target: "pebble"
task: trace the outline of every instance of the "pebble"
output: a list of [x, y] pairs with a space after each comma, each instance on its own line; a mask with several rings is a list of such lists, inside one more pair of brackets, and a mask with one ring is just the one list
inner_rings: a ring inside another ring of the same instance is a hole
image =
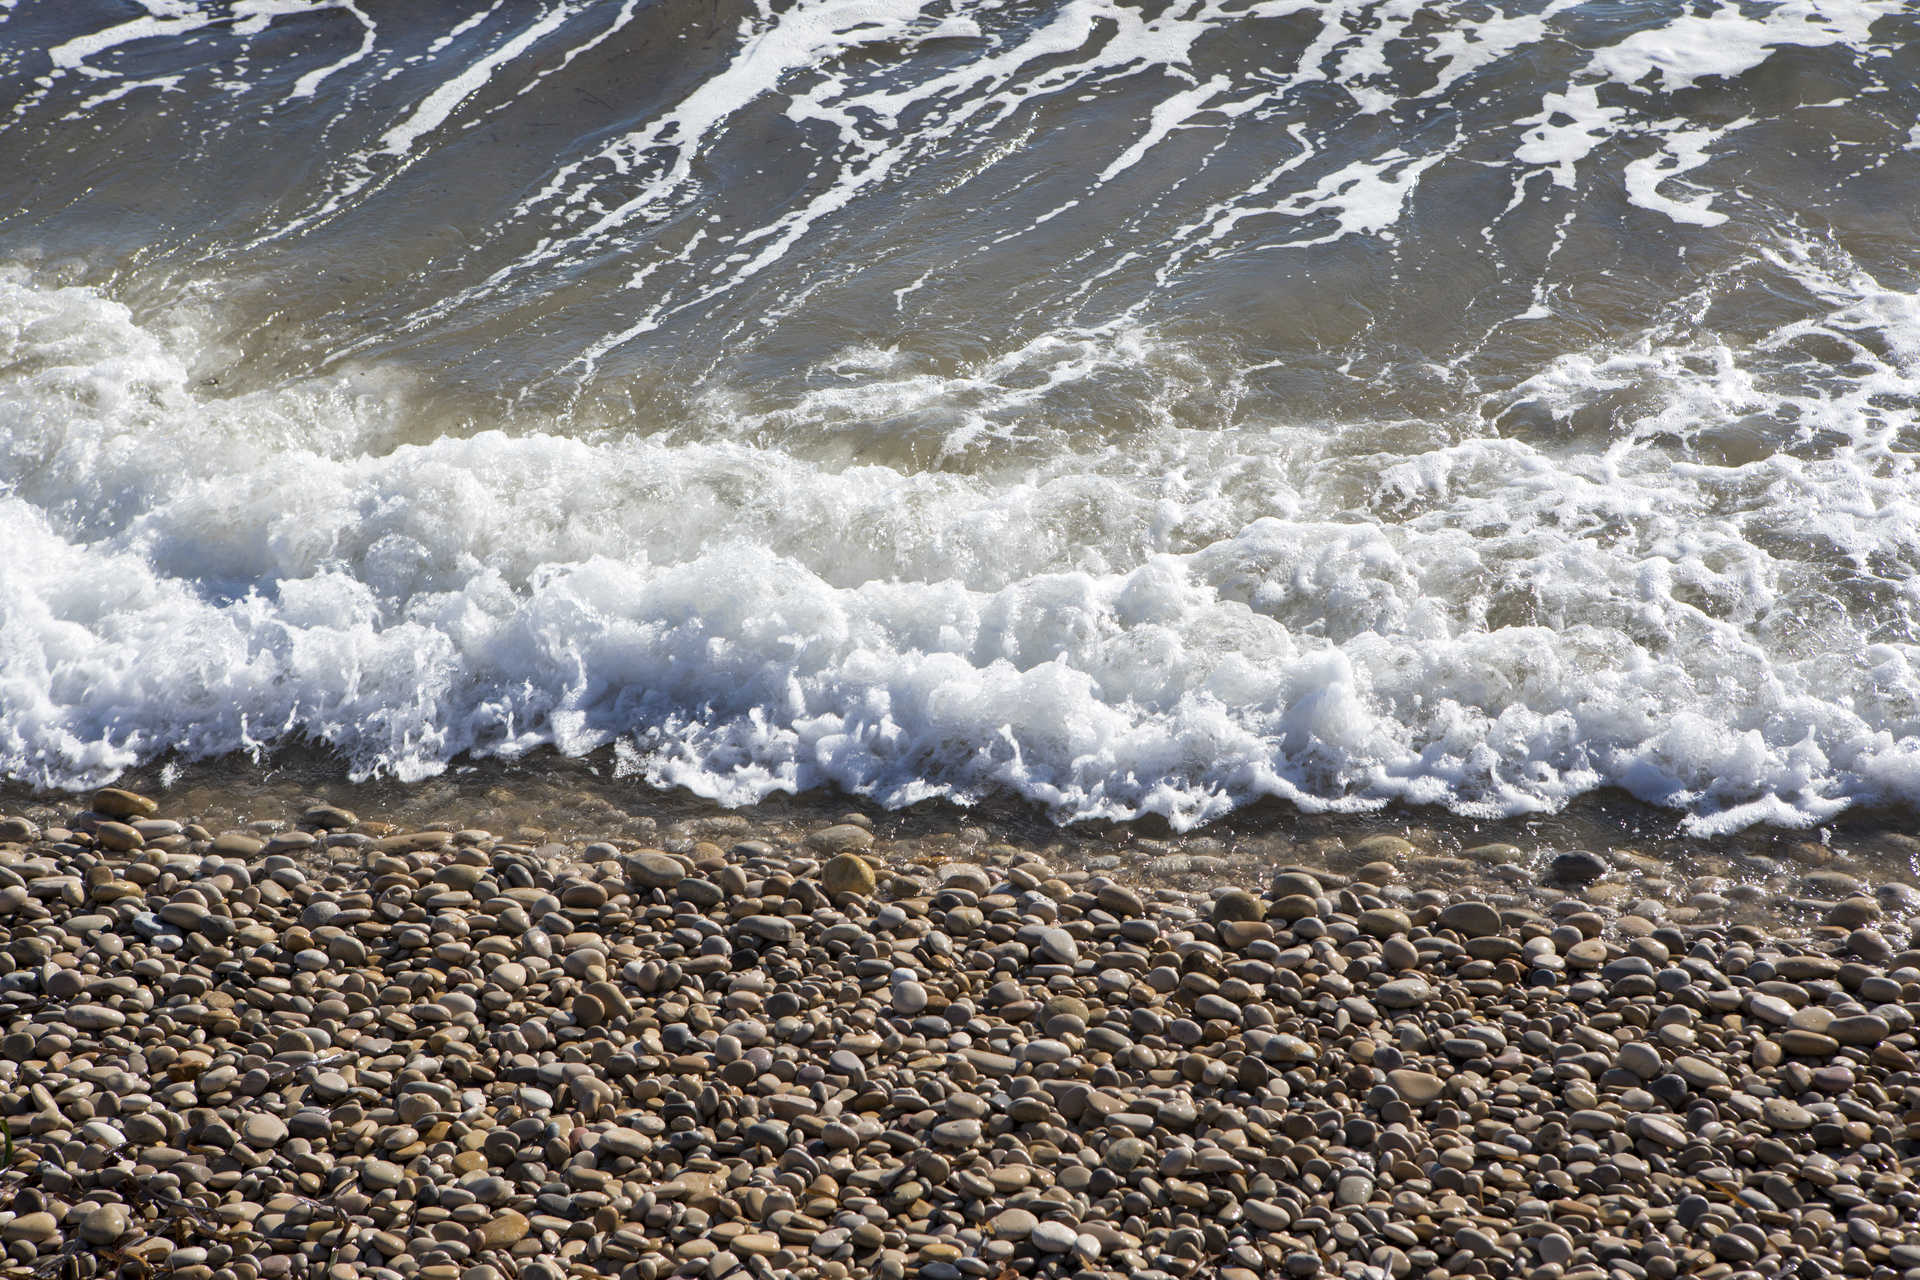
[[1394, 980], [1384, 984], [1373, 994], [1376, 1001], [1387, 1008], [1396, 1010], [1416, 1008], [1425, 1004], [1434, 997], [1434, 989], [1424, 978], [1418, 976]]
[[[1419, 832], [1323, 846], [1338, 868], [1257, 860], [1206, 835], [1170, 851], [1100, 844], [1100, 875], [1064, 840], [1039, 855], [958, 832], [937, 848], [875, 836], [863, 817], [792, 830], [721, 814], [588, 842], [492, 835], [470, 820], [416, 833], [303, 801], [298, 821], [221, 834], [103, 791], [89, 814], [0, 817], [0, 1089], [20, 1158], [1, 1175], [0, 1238], [11, 1264], [59, 1258], [81, 1280], [143, 1267], [174, 1280], [572, 1280], [581, 1276], [985, 1280], [1006, 1275], [1117, 1277], [1610, 1280], [1920, 1272], [1920, 1077], [1913, 1064], [1920, 973], [1904, 899], [1820, 868], [1777, 873], [1782, 888], [1819, 897], [1805, 932], [1736, 924], [1707, 904], [1759, 901], [1632, 854], [1557, 853], [1535, 884], [1517, 847], [1445, 857]], [[1269, 867], [1269, 887], [1169, 888], [1176, 857], [1188, 870]], [[1160, 881], [1117, 883], [1135, 865]]]
[[1032, 1227], [1031, 1240], [1036, 1248], [1045, 1253], [1067, 1253], [1074, 1249], [1079, 1235], [1073, 1227], [1054, 1221], [1043, 1221]]
[[868, 897], [876, 891], [877, 881], [875, 871], [865, 858], [854, 852], [841, 852], [829, 859], [822, 870], [822, 886], [830, 896], [837, 897], [846, 894]]
[[1444, 1082], [1439, 1076], [1419, 1070], [1400, 1068], [1387, 1072], [1387, 1080], [1396, 1093], [1410, 1105], [1420, 1107], [1437, 1100], [1444, 1092]]
[[127, 1235], [130, 1229], [130, 1218], [125, 1207], [119, 1204], [107, 1204], [95, 1208], [88, 1212], [80, 1223], [80, 1235], [82, 1240], [97, 1247], [113, 1245]]

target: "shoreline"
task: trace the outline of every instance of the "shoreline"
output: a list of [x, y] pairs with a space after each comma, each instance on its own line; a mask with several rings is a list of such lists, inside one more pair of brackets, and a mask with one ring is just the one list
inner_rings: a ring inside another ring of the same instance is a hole
[[[984, 827], [883, 831], [869, 814], [629, 815], [651, 830], [582, 843], [455, 827], [421, 830], [327, 804], [218, 831], [176, 818], [166, 800], [109, 788], [51, 828], [0, 804], [0, 1094], [14, 1153], [0, 1177], [0, 1237], [8, 1273], [213, 1280], [564, 1280], [592, 1275], [996, 1280], [1025, 1275], [1162, 1278], [1525, 1276], [1526, 1280], [1821, 1275], [1919, 1278], [1920, 955], [1898, 884], [1837, 899], [1801, 928], [1763, 927], [1655, 897], [1657, 877], [1619, 852], [1442, 856], [1381, 832], [1342, 843], [1318, 865], [1197, 862], [1152, 884], [1128, 873], [1214, 855], [1159, 851], [1143, 859], [990, 840]], [[1801, 877], [1839, 887], [1832, 864]]]
[[[1253, 888], [1282, 866], [1349, 874], [1362, 864], [1349, 851], [1369, 839], [1405, 841], [1393, 855], [1413, 878], [1454, 888], [1473, 886], [1504, 892], [1544, 880], [1547, 866], [1562, 852], [1592, 852], [1606, 864], [1592, 893], [1605, 906], [1649, 896], [1688, 920], [1777, 924], [1801, 929], [1818, 923], [1839, 899], [1859, 893], [1877, 897], [1889, 915], [1920, 917], [1920, 815], [1890, 808], [1850, 811], [1818, 830], [1756, 826], [1725, 836], [1685, 835], [1680, 815], [1611, 791], [1589, 793], [1557, 813], [1483, 820], [1432, 807], [1395, 806], [1365, 813], [1310, 813], [1278, 800], [1253, 805], [1186, 833], [1173, 832], [1162, 819], [1058, 824], [1039, 806], [1004, 798], [968, 807], [945, 799], [894, 810], [833, 790], [778, 796], [733, 809], [682, 790], [665, 790], [617, 773], [611, 748], [575, 758], [547, 749], [517, 760], [462, 760], [432, 779], [349, 781], [337, 756], [312, 749], [282, 749], [257, 761], [242, 757], [143, 766], [112, 784], [159, 798], [169, 811], [216, 831], [247, 827], [263, 835], [298, 826], [303, 811], [329, 805], [381, 822], [417, 830], [483, 828], [498, 839], [578, 848], [601, 839], [645, 843], [674, 838], [767, 839], [780, 846], [799, 843], [808, 828], [855, 814], [898, 859], [1000, 845], [1024, 848], [1069, 866], [1150, 886], [1193, 888], [1215, 881]], [[84, 806], [86, 791], [43, 791], [0, 778], [0, 814], [35, 814], [43, 827]]]

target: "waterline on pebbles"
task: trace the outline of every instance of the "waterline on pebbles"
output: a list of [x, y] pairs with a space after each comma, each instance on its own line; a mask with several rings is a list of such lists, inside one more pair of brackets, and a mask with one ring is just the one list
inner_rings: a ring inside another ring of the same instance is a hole
[[702, 838], [698, 823], [585, 844], [515, 842], [480, 830], [394, 830], [325, 805], [280, 832], [209, 831], [130, 791], [105, 790], [63, 827], [0, 818], [0, 1097], [16, 1153], [0, 1177], [0, 1245], [13, 1265], [210, 1280], [363, 1275], [382, 1280], [556, 1280], [576, 1276], [1000, 1277], [1010, 1272], [1112, 1276], [1525, 1276], [1532, 1280], [1809, 1275], [1920, 1276], [1920, 1076], [1915, 1067], [1920, 965], [1897, 893], [1839, 897], [1797, 938], [1605, 894], [1607, 869], [1546, 864], [1541, 882], [1421, 887], [1413, 848], [1376, 835], [1331, 860], [1201, 892], [1123, 881], [1006, 846], [971, 846], [968, 860], [876, 841], [860, 815], [783, 834]]

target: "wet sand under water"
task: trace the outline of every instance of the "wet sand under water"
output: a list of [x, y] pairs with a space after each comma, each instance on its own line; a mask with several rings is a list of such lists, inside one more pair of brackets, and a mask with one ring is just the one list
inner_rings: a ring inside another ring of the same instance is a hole
[[[1302, 867], [1351, 874], [1368, 863], [1391, 862], [1410, 888], [1484, 888], [1488, 893], [1567, 894], [1614, 914], [1663, 914], [1670, 922], [1771, 924], [1800, 930], [1828, 923], [1841, 900], [1873, 899], [1888, 924], [1920, 919], [1920, 824], [1910, 812], [1860, 812], [1816, 831], [1755, 827], [1730, 837], [1699, 839], [1681, 833], [1677, 815], [1614, 793], [1594, 793], [1558, 814], [1478, 822], [1435, 809], [1398, 807], [1366, 815], [1302, 813], [1282, 803], [1254, 807], [1193, 832], [1176, 834], [1160, 822], [1054, 824], [1037, 807], [1001, 802], [966, 808], [940, 801], [892, 811], [840, 793], [811, 793], [729, 810], [686, 792], [659, 790], [616, 774], [611, 750], [577, 758], [546, 751], [514, 762], [487, 760], [458, 764], [440, 777], [406, 784], [388, 778], [350, 783], [338, 757], [303, 750], [190, 763], [164, 762], [127, 774], [116, 784], [155, 797], [166, 816], [217, 832], [245, 829], [259, 835], [300, 828], [304, 813], [318, 804], [345, 808], [368, 830], [485, 830], [501, 842], [578, 848], [594, 841], [686, 851], [701, 840], [730, 845], [753, 839], [792, 848], [823, 827], [850, 819], [873, 830], [878, 861], [899, 868], [978, 859], [1005, 845], [1035, 853], [1048, 861], [1151, 887], [1260, 886], [1280, 867]], [[46, 792], [0, 781], [0, 813], [26, 817], [44, 827], [64, 825], [86, 810], [86, 793]], [[1578, 884], [1555, 872], [1555, 857], [1577, 849], [1599, 854], [1607, 867], [1593, 883]]]

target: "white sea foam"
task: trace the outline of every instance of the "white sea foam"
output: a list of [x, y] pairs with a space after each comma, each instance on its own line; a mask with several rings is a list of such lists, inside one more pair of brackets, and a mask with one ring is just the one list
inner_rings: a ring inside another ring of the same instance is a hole
[[[1194, 375], [1195, 361], [1143, 334], [1064, 335], [1025, 354], [939, 378], [888, 352], [850, 352], [836, 371], [853, 386], [792, 401], [770, 417], [666, 437], [576, 438], [536, 424], [395, 446], [406, 394], [361, 373], [215, 401], [196, 391], [192, 329], [161, 334], [89, 290], [50, 288], [14, 271], [0, 285], [0, 771], [42, 783], [91, 783], [165, 751], [212, 755], [297, 738], [334, 745], [360, 770], [429, 775], [459, 753], [619, 745], [625, 769], [733, 802], [831, 783], [890, 803], [1010, 792], [1072, 817], [1162, 814], [1185, 826], [1265, 795], [1313, 808], [1359, 808], [1403, 798], [1481, 815], [1543, 811], [1605, 784], [1684, 810], [1701, 832], [1766, 820], [1811, 824], [1861, 800], [1920, 801], [1919, 513], [1909, 449], [1920, 392], [1920, 298], [1883, 287], [1834, 255], [1787, 245], [1768, 264], [1824, 300], [1825, 312], [1742, 349], [1665, 335], [1561, 357], [1490, 408], [1565, 415], [1633, 387], [1647, 397], [1626, 433], [1597, 451], [1557, 449], [1400, 424], [1263, 422], [1198, 432], [1149, 415], [1129, 439], [1091, 448], [1050, 424], [1037, 392], [1147, 357]], [[918, 472], [825, 462], [838, 422], [916, 413], [952, 421], [1021, 425], [1038, 441], [1018, 469]], [[1677, 457], [1661, 441], [1704, 438], [1760, 410], [1850, 442], [1843, 448], [1722, 463]], [[1850, 342], [1858, 366], [1824, 388], [1789, 376], [1803, 344]]]
[[[1896, 1], [1428, 7], [1405, 0], [1059, 0], [1035, 8], [925, 0], [764, 0], [689, 56], [686, 75], [588, 116], [617, 35], [656, 37], [667, 6], [553, 0], [415, 13], [339, 0], [151, 1], [37, 51], [0, 49], [27, 158], [165, 99], [197, 164], [275, 116], [304, 148], [300, 191], [193, 241], [140, 247], [124, 296], [169, 297], [198, 268], [208, 290], [260, 268], [286, 295], [236, 324], [161, 305], [139, 318], [103, 293], [0, 272], [0, 776], [87, 783], [170, 751], [204, 756], [304, 738], [333, 745], [360, 771], [422, 777], [461, 754], [617, 746], [625, 771], [732, 801], [831, 784], [894, 803], [1012, 793], [1068, 818], [1162, 813], [1184, 827], [1263, 796], [1350, 810], [1404, 799], [1486, 816], [1550, 810], [1595, 787], [1620, 787], [1714, 833], [1755, 821], [1814, 824], [1857, 802], [1920, 803], [1920, 292], [1847, 256], [1878, 237], [1866, 215], [1784, 217], [1793, 190], [1899, 191], [1919, 133], [1904, 133]], [[671, 420], [584, 427], [529, 411], [436, 432], [402, 370], [468, 377], [471, 335], [515, 377], [570, 379], [586, 404], [617, 398], [648, 341], [675, 378], [720, 347], [751, 372], [689, 394]], [[1847, 159], [1775, 154], [1791, 183], [1761, 170], [1806, 111], [1773, 61], [1817, 64], [1817, 98], [1853, 106]], [[269, 375], [275, 343], [346, 317], [292, 378]], [[229, 347], [253, 351], [244, 395], [208, 390]], [[1452, 304], [1499, 308], [1487, 334], [1452, 333]], [[423, 231], [422, 207], [460, 199], [479, 207]], [[563, 335], [517, 346], [519, 306]], [[518, 184], [488, 190], [496, 154]]]

